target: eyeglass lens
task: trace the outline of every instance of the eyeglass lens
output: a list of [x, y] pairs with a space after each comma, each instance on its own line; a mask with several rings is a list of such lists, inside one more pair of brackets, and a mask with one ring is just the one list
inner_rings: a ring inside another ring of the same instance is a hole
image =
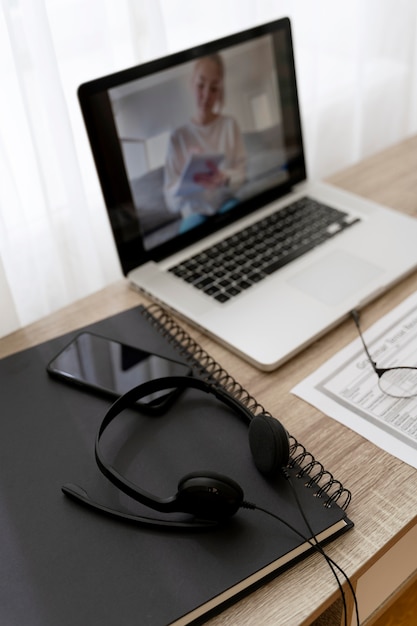
[[408, 398], [417, 395], [417, 368], [401, 367], [386, 370], [383, 374], [380, 375], [379, 384], [380, 390], [391, 396], [402, 398]]

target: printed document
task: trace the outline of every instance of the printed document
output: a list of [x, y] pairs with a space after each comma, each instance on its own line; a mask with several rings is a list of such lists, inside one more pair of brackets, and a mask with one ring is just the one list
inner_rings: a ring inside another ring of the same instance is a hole
[[[338, 421], [347, 426], [391, 454], [417, 468], [417, 396], [406, 399], [393, 398], [383, 393], [378, 386], [378, 379], [366, 355], [359, 337], [351, 343], [293, 389], [292, 393], [303, 399]], [[401, 304], [363, 333], [367, 345], [372, 358], [378, 367], [417, 366], [417, 293], [409, 297]]]

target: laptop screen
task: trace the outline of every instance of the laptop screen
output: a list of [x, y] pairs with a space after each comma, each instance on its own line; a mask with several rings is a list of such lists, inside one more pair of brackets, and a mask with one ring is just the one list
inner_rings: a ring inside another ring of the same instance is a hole
[[122, 267], [125, 273], [151, 259], [158, 260], [280, 197], [295, 184], [306, 178], [289, 19], [286, 18], [86, 83], [79, 87], [79, 99]]

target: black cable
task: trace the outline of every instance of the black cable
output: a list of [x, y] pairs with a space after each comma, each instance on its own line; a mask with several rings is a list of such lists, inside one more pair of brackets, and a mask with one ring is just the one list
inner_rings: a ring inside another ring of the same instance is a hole
[[245, 508], [259, 511], [264, 513], [268, 515], [287, 526], [291, 530], [297, 534], [307, 543], [314, 549], [316, 550], [324, 556], [333, 574], [334, 575], [340, 591], [344, 610], [345, 620], [345, 626], [347, 626], [346, 617], [347, 612], [346, 609], [346, 601], [343, 589], [340, 581], [335, 571], [333, 566], [332, 561], [327, 555], [323, 555], [323, 552], [321, 548], [318, 543], [314, 543], [292, 526], [285, 521], [284, 519], [268, 510], [261, 507], [257, 505], [251, 503], [245, 502], [242, 506]]
[[306, 517], [293, 484], [289, 475], [284, 470], [284, 474], [290, 485], [296, 501], [299, 510], [312, 538], [311, 540], [278, 515], [253, 503], [247, 502], [242, 502], [242, 508], [253, 510], [257, 510], [272, 517], [286, 526], [300, 537], [314, 549], [324, 557], [334, 576], [338, 585], [342, 600], [344, 613], [344, 624], [347, 626], [347, 610], [346, 599], [342, 584], [337, 574], [336, 569], [343, 575], [350, 589], [354, 602], [357, 625], [360, 626], [358, 606], [356, 595], [351, 582], [349, 578], [342, 568], [330, 557], [326, 553], [318, 541]]
[[[327, 555], [322, 547], [319, 543], [316, 537], [306, 516], [293, 483], [291, 477], [284, 467], [282, 471], [290, 486], [298, 508], [309, 531], [317, 546], [317, 548], [326, 560], [333, 571], [331, 564], [339, 570], [344, 577], [350, 589], [354, 603], [357, 626], [359, 626], [359, 613], [356, 595], [351, 582], [349, 578], [342, 568]], [[346, 605], [344, 601], [345, 617], [345, 624], [347, 618]], [[344, 597], [343, 590], [341, 592]], [[335, 571], [334, 574], [336, 576]]]

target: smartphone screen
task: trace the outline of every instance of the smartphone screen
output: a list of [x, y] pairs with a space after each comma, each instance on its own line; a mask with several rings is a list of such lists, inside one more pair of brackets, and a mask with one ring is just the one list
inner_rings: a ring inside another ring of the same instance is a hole
[[[191, 368], [183, 364], [89, 332], [82, 332], [54, 358], [47, 366], [47, 370], [50, 375], [97, 392], [116, 398], [139, 384], [155, 379], [168, 376], [185, 376], [191, 374]], [[140, 404], [156, 405], [160, 406], [175, 395], [175, 390], [164, 390], [141, 399]]]

